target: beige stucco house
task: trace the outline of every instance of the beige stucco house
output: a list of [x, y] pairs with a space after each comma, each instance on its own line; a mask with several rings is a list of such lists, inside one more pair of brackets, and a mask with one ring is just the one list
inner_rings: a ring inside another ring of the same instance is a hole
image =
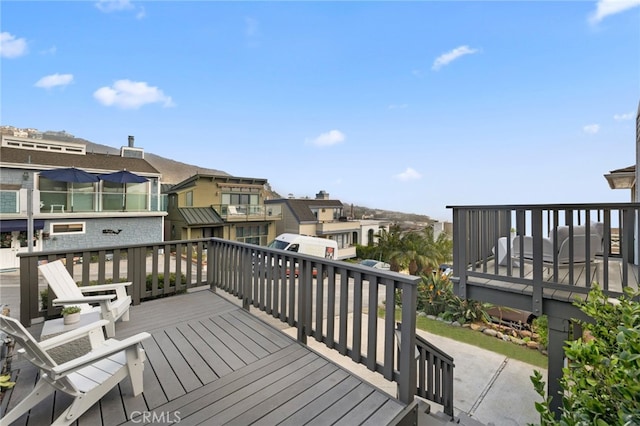
[[276, 227], [283, 217], [278, 206], [264, 204], [268, 195], [266, 179], [203, 174], [196, 174], [164, 191], [168, 196], [168, 213], [165, 230], [166, 240], [173, 240], [217, 237], [237, 241], [261, 245], [265, 245], [277, 236]]

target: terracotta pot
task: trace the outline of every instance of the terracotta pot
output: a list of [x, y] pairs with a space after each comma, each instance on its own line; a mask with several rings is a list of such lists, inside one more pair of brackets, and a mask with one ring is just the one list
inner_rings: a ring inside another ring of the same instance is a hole
[[63, 320], [64, 325], [68, 325], [76, 323], [80, 320], [80, 313], [78, 312], [76, 313], [64, 315]]

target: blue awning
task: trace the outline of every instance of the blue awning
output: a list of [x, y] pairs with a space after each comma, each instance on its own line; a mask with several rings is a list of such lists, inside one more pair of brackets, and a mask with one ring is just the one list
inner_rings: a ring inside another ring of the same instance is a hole
[[[27, 219], [20, 219], [18, 220], [0, 220], [0, 232], [22, 231], [27, 232]], [[40, 230], [44, 229], [44, 220], [34, 219], [33, 221], [34, 225], [34, 230]]]

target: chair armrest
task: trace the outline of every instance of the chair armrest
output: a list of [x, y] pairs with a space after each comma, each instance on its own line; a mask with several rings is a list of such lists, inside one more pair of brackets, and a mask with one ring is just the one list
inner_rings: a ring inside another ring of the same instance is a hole
[[82, 286], [78, 287], [82, 293], [90, 292], [94, 292], [103, 291], [116, 290], [132, 284], [132, 282], [123, 282], [121, 283], [104, 284], [96, 285]]
[[82, 368], [92, 364], [97, 361], [136, 345], [151, 335], [146, 332], [142, 332], [120, 341], [115, 339], [109, 339], [101, 346], [84, 355], [54, 367], [50, 370], [55, 377], [53, 379], [65, 376]]
[[110, 301], [118, 297], [114, 294], [108, 294], [106, 295], [88, 296], [73, 298], [57, 298], [52, 301], [53, 306], [76, 304], [81, 304], [97, 302]]
[[44, 350], [48, 350], [61, 345], [85, 336], [95, 329], [100, 328], [109, 323], [109, 321], [105, 320], [99, 320], [92, 323], [67, 332], [58, 335], [42, 341], [38, 343]]

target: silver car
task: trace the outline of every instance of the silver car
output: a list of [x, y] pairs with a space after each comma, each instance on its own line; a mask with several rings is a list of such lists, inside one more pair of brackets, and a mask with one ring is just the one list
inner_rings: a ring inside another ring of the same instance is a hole
[[373, 259], [366, 259], [359, 262], [362, 265], [370, 267], [377, 269], [386, 270], [390, 270], [390, 264], [380, 261]]

